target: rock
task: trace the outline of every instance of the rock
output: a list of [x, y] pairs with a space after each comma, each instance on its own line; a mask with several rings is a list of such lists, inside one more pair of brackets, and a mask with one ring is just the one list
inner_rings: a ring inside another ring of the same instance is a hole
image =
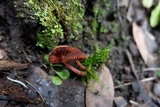
[[160, 96], [160, 84], [156, 83], [155, 82], [153, 89], [154, 94], [158, 96]]
[[115, 97], [114, 102], [115, 100], [116, 107], [126, 107], [128, 103], [127, 103], [126, 99], [120, 96], [119, 97]]
[[56, 86], [52, 84], [50, 76], [43, 70], [39, 67], [35, 66], [31, 66], [28, 71], [30, 72], [30, 75], [25, 79], [28, 81], [36, 88], [43, 97], [45, 101], [45, 103], [51, 107], [55, 107], [59, 101], [58, 102], [59, 98], [58, 100], [56, 93], [57, 94], [58, 91]]
[[129, 45], [129, 49], [132, 55], [134, 56], [138, 56], [139, 54], [139, 52], [135, 43], [131, 42]]

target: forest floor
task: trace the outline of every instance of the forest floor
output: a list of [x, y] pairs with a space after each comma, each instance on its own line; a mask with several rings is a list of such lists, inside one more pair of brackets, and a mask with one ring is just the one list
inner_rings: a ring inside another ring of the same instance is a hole
[[[113, 107], [160, 107], [160, 83], [159, 79], [160, 75], [159, 59], [160, 53], [159, 49], [160, 41], [160, 24], [154, 28], [151, 27], [149, 22], [152, 11], [156, 5], [155, 3], [150, 9], [146, 9], [139, 0], [114, 0], [109, 2], [111, 6], [107, 14], [102, 22], [104, 26], [108, 26], [108, 33], [97, 33], [96, 39], [88, 35], [87, 27], [90, 25], [87, 22], [92, 16], [90, 11], [89, 11], [91, 4], [96, 3], [103, 4], [98, 0], [96, 0], [90, 4], [86, 0], [85, 4], [87, 14], [85, 14], [85, 32], [81, 35], [80, 39], [68, 42], [65, 40], [60, 41], [59, 45], [67, 45], [75, 47], [81, 46], [81, 50], [85, 53], [90, 54], [94, 51], [93, 44], [98, 43], [99, 47], [102, 48], [107, 45], [112, 44], [110, 55], [105, 64], [111, 74], [114, 84], [114, 88], [111, 93], [114, 93], [114, 97], [111, 101]], [[51, 53], [47, 50], [36, 46], [36, 38], [35, 36], [38, 24], [31, 27], [29, 23], [25, 23], [16, 18], [12, 0], [1, 0], [0, 5], [0, 76], [0, 107], [45, 107], [43, 106], [52, 107], [82, 107], [89, 106], [91, 102], [86, 102], [87, 99], [86, 94], [86, 88], [79, 77], [72, 72], [70, 78], [63, 81], [62, 85], [58, 86], [52, 84], [50, 80], [51, 70], [46, 65], [48, 66], [44, 60], [44, 55]], [[109, 107], [109, 105], [105, 106]]]

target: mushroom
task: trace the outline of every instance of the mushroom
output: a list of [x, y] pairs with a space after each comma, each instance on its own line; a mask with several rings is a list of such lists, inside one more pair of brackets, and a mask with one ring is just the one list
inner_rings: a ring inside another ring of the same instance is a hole
[[85, 73], [77, 69], [71, 65], [70, 64], [69, 62], [74, 61], [75, 61], [75, 62], [78, 66], [84, 70], [86, 70], [88, 69], [79, 62], [85, 59], [87, 59], [88, 56], [80, 50], [74, 47], [69, 46], [65, 45], [61, 45], [59, 46], [58, 46], [54, 49], [53, 50], [50, 55], [49, 58], [49, 62], [54, 63], [64, 63], [66, 66], [67, 67], [74, 72], [79, 75], [83, 76], [87, 75]]

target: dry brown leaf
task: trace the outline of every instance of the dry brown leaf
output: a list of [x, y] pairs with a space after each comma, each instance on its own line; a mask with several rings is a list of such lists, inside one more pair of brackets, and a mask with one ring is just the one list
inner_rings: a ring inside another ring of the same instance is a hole
[[86, 91], [86, 107], [111, 107], [113, 106], [114, 94], [114, 86], [112, 77], [109, 70], [108, 69], [104, 64], [101, 69], [99, 71], [99, 82], [94, 82], [96, 81], [91, 80], [89, 84], [90, 84]]
[[146, 46], [150, 43], [146, 42], [147, 38], [146, 40], [147, 36], [145, 34], [138, 25], [134, 22], [133, 21], [132, 27], [133, 31], [132, 29], [133, 36], [138, 48], [141, 55], [145, 63], [149, 66], [155, 66], [154, 62], [155, 62], [156, 57], [154, 56], [153, 55], [150, 51], [150, 49]]

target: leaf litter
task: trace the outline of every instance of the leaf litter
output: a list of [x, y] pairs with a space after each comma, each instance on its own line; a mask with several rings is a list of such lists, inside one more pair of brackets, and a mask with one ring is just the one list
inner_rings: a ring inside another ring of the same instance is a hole
[[[142, 13], [142, 11], [139, 10], [142, 10], [144, 9], [138, 7], [138, 8], [134, 5], [132, 3], [132, 5], [130, 4], [128, 8], [129, 8], [132, 6], [132, 9], [130, 10], [137, 9], [139, 9], [138, 11], [140, 12], [134, 11], [134, 14], [131, 14], [133, 12], [129, 11], [128, 10], [128, 14], [130, 13], [130, 18], [129, 16], [130, 20], [129, 18], [130, 21], [128, 22], [133, 23], [131, 22], [135, 21], [134, 23], [142, 19], [144, 20], [144, 17], [147, 17], [143, 14], [144, 10]], [[148, 51], [146, 52], [150, 54], [148, 55], [150, 55], [156, 59], [154, 55], [153, 54], [153, 53], [155, 51], [149, 50], [153, 48], [152, 47], [148, 47], [150, 46], [151, 42], [148, 42], [149, 41], [147, 40], [144, 41], [147, 41], [147, 44], [146, 42], [145, 44], [147, 48], [146, 50]], [[143, 100], [144, 102], [145, 103], [140, 106], [144, 105], [142, 106], [147, 107], [148, 107], [148, 104], [146, 102], [149, 100]], [[149, 31], [149, 29], [148, 28], [144, 30], [143, 28], [143, 34], [144, 32], [146, 36], [146, 31], [150, 32]], [[128, 5], [128, 3], [125, 4], [125, 2], [123, 2], [124, 4], [118, 6], [122, 6], [127, 7]], [[146, 64], [150, 66], [155, 65], [154, 60], [152, 64], [148, 63], [150, 64], [146, 63]], [[155, 96], [150, 98], [153, 98], [159, 102], [157, 99], [159, 98], [157, 97], [155, 98], [156, 95], [154, 95]], [[157, 80], [156, 77], [152, 77], [154, 78], [151, 78], [151, 80]], [[133, 2], [137, 0], [128, 0], [129, 2]], [[12, 67], [9, 69], [13, 69], [18, 67]], [[145, 27], [148, 27], [148, 26], [148, 22], [146, 26], [145, 24]], [[145, 56], [146, 58], [146, 55], [145, 55], [142, 57], [144, 61], [145, 61], [143, 57]], [[150, 41], [155, 42], [154, 38], [153, 40]], [[136, 85], [132, 85], [132, 83], [130, 84], [133, 86], [138, 86]], [[132, 103], [130, 101], [130, 105], [131, 104], [133, 104], [133, 100]], [[150, 95], [148, 96], [152, 96], [154, 94]], [[125, 0], [120, 0], [123, 1], [127, 1]], [[145, 20], [146, 23], [148, 20]], [[149, 90], [151, 92], [152, 90], [153, 89]], [[138, 24], [137, 26], [139, 27]], [[30, 62], [32, 61], [27, 61]], [[129, 10], [131, 9], [127, 9]], [[148, 39], [148, 37], [146, 38]], [[154, 44], [151, 45], [152, 46]], [[150, 99], [149, 101], [151, 101]], [[140, 14], [142, 15], [139, 15]]]
[[[136, 43], [139, 51], [145, 63], [146, 64], [150, 67], [156, 66], [155, 64], [155, 60], [157, 59], [153, 54], [153, 50], [150, 50], [154, 48], [149, 48], [154, 46], [151, 45], [155, 43], [156, 42], [152, 42], [152, 41], [143, 31], [134, 21], [132, 25], [133, 29], [132, 27], [133, 31], [131, 32], [133, 32], [133, 36]], [[150, 45], [150, 47], [146, 47], [149, 45], [148, 44]]]

